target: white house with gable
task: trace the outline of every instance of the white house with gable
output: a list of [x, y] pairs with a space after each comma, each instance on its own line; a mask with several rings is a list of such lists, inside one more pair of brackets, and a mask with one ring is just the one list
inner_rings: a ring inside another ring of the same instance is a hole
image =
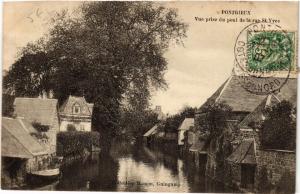
[[73, 130], [80, 131], [84, 131], [88, 132], [91, 131], [91, 122], [94, 104], [90, 103], [87, 103], [87, 102], [84, 97], [69, 96], [69, 97], [60, 108], [59, 112], [60, 122], [60, 131], [68, 131]]

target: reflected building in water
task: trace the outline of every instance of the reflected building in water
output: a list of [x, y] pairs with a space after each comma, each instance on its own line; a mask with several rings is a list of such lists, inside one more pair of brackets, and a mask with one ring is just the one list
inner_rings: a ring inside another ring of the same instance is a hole
[[54, 190], [60, 190], [73, 191], [77, 190], [84, 191], [129, 191], [136, 192], [140, 191], [149, 192], [209, 192], [222, 191], [223, 187], [218, 185], [212, 184], [206, 180], [204, 173], [197, 171], [193, 163], [154, 149], [150, 149], [143, 146], [136, 146], [123, 142], [114, 142], [109, 156], [97, 153], [86, 159], [69, 164], [62, 167], [62, 176], [59, 182], [47, 188], [51, 188]]

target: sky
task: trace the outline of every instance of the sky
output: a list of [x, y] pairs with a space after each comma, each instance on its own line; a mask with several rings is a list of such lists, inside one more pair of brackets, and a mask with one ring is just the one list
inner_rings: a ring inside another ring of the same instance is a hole
[[[244, 18], [256, 19], [263, 18], [280, 20], [279, 25], [284, 29], [291, 31], [297, 31], [297, 20], [290, 19], [298, 17], [298, 9], [297, 2], [220, 2], [162, 2], [163, 5], [170, 8], [176, 8], [180, 19], [189, 25], [187, 33], [187, 37], [184, 41], [184, 46], [171, 44], [169, 49], [164, 55], [168, 62], [168, 69], [164, 77], [169, 85], [167, 90], [153, 92], [151, 102], [152, 108], [160, 104], [164, 113], [174, 114], [179, 111], [185, 106], [200, 107], [230, 75], [233, 69], [234, 55], [234, 48], [235, 42], [240, 31], [250, 23], [233, 22], [227, 23], [227, 19]], [[3, 52], [3, 69], [8, 69], [17, 58], [19, 49], [26, 45], [28, 42], [36, 40], [46, 33], [49, 27], [48, 21], [51, 16], [63, 9], [75, 9], [79, 4], [79, 2], [72, 2], [20, 2], [4, 3], [3, 25], [4, 27]], [[241, 16], [233, 15], [225, 15], [221, 14], [221, 10], [247, 10], [251, 11], [251, 15], [245, 15]], [[195, 17], [207, 19], [211, 17], [219, 19], [221, 17], [225, 19], [225, 22], [204, 22], [196, 21]]]

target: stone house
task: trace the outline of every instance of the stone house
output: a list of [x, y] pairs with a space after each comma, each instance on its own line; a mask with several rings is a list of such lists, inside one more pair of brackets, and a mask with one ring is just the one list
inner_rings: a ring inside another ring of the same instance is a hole
[[[239, 77], [235, 75], [232, 75], [222, 84], [220, 88], [218, 88], [216, 92], [200, 107], [196, 113], [195, 118], [195, 124], [196, 122], [195, 128], [206, 134], [207, 129], [203, 128], [203, 126], [199, 126], [200, 120], [204, 120], [206, 116], [204, 109], [207, 105], [212, 104], [219, 102], [220, 103], [224, 103], [228, 105], [232, 108], [232, 113], [229, 121], [230, 125], [223, 127], [228, 129], [226, 130], [232, 131], [229, 133], [237, 133], [234, 126], [243, 120], [245, 116], [252, 112], [261, 102], [265, 97], [265, 96], [256, 95], [248, 92], [243, 88], [239, 82]], [[207, 154], [206, 175], [216, 179], [218, 178], [218, 174], [223, 174], [223, 172], [217, 172], [216, 156], [218, 145], [218, 141], [211, 141], [207, 149]]]
[[90, 132], [91, 130], [91, 122], [93, 111], [93, 104], [91, 103], [87, 103], [87, 102], [84, 97], [69, 96], [68, 98], [62, 105], [59, 109], [60, 125], [60, 131], [66, 131], [73, 130]]
[[[244, 89], [239, 82], [239, 77], [236, 75], [232, 75], [198, 110], [195, 116], [195, 128], [204, 134], [206, 131], [205, 126], [199, 126], [200, 121], [204, 119], [206, 115], [204, 107], [211, 103], [222, 102], [228, 105], [232, 108], [232, 114], [224, 127], [227, 132], [228, 136], [224, 136], [224, 142], [226, 140], [230, 141], [233, 148], [233, 152], [225, 161], [225, 172], [217, 172], [216, 155], [219, 144], [218, 140], [214, 141], [210, 141], [207, 152], [206, 174], [212, 178], [217, 179], [220, 174], [224, 174], [225, 182], [229, 184], [234, 184], [241, 188], [257, 188], [257, 178], [260, 174], [259, 167], [261, 164], [259, 157], [261, 152], [259, 142], [258, 133], [258, 129], [256, 129], [253, 121], [263, 120], [264, 118], [262, 111], [267, 105], [278, 102], [284, 99], [296, 99], [296, 95], [291, 93], [296, 93], [296, 87], [297, 79], [289, 78], [281, 89], [277, 93], [269, 95], [257, 95], [249, 92]], [[250, 156], [252, 160], [248, 160]], [[279, 79], [286, 79], [284, 78], [276, 78]], [[293, 155], [290, 152], [289, 155]]]
[[40, 134], [45, 137], [43, 141], [48, 150], [49, 154], [56, 155], [56, 135], [59, 130], [59, 121], [57, 109], [58, 103], [57, 99], [52, 99], [30, 98], [25, 98], [17, 97], [14, 102], [14, 116], [22, 118], [35, 127], [39, 129]]
[[[260, 191], [259, 185], [262, 181], [261, 180], [262, 175], [265, 173], [267, 178], [266, 182], [268, 182], [274, 186], [278, 185], [286, 173], [291, 177], [295, 176], [295, 168], [296, 164], [295, 157], [295, 152], [292, 150], [267, 150], [262, 147], [259, 137], [259, 131], [257, 123], [263, 122], [265, 118], [264, 111], [266, 107], [275, 105], [283, 100], [286, 100], [292, 103], [293, 107], [296, 107], [297, 103], [297, 79], [288, 79], [286, 83], [279, 92], [267, 95], [260, 105], [256, 107], [254, 111], [247, 115], [238, 125], [239, 133], [235, 134], [234, 141], [241, 145], [247, 139], [252, 139], [253, 143], [254, 154], [255, 164], [253, 161], [253, 166], [254, 170], [250, 173], [246, 173], [251, 176], [251, 181], [248, 179], [253, 184], [251, 185], [244, 184], [243, 176], [234, 176], [235, 180], [234, 184], [238, 185], [240, 187], [256, 191]], [[240, 168], [244, 165], [237, 162], [230, 167], [226, 170], [232, 170], [233, 166], [238, 164], [239, 168]], [[242, 174], [244, 169], [239, 169]], [[292, 182], [295, 180], [287, 181]]]
[[50, 159], [48, 151], [46, 147], [39, 143], [37, 138], [32, 134], [36, 132], [33, 127], [30, 127], [30, 123], [23, 119], [17, 118], [16, 119], [12, 118], [2, 117], [2, 122], [1, 124], [2, 128], [1, 139], [2, 143], [1, 150], [1, 164], [2, 162], [1, 170], [1, 174], [2, 188], [16, 188], [21, 186], [25, 184], [26, 177], [27, 173], [45, 168], [49, 165], [45, 161]]

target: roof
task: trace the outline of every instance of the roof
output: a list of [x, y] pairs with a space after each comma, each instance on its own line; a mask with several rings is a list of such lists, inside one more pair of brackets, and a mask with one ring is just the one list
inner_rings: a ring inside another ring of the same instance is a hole
[[231, 107], [232, 107], [233, 111], [250, 112], [252, 112], [261, 102], [265, 97], [264, 95], [258, 95], [250, 92], [243, 88], [241, 84], [238, 76], [231, 76], [233, 77], [229, 78], [227, 82], [221, 92], [216, 101], [225, 103]]
[[[212, 103], [219, 102], [223, 102], [232, 107], [233, 111], [248, 112], [252, 112], [261, 102], [268, 95], [258, 95], [250, 92], [243, 88], [241, 84], [240, 83], [239, 76], [235, 75], [233, 75], [228, 79], [227, 79], [207, 101], [199, 108], [198, 112], [203, 112], [203, 108], [209, 104]], [[291, 91], [296, 91], [297, 83], [297, 79], [293, 78], [289, 78], [287, 81], [280, 90], [280, 96], [290, 96]], [[286, 79], [284, 78], [276, 78], [279, 79]]]
[[30, 98], [16, 98], [14, 102], [15, 110], [15, 115], [19, 117], [23, 117], [24, 118], [30, 122], [37, 122], [43, 125], [46, 125], [51, 126], [53, 123], [57, 110], [57, 99], [50, 99]]
[[246, 116], [239, 125], [239, 128], [249, 129], [250, 128], [249, 124], [254, 121], [258, 121], [262, 120], [263, 116], [263, 110], [264, 110], [266, 106], [270, 106], [278, 103], [282, 101], [282, 100], [286, 100], [292, 103], [292, 104], [295, 108], [297, 104], [297, 79], [288, 79], [286, 83], [279, 92], [273, 94], [269, 94], [255, 109], [255, 110]]
[[78, 115], [87, 116], [91, 116], [93, 111], [93, 106], [95, 105], [91, 103], [87, 103], [87, 102], [84, 97], [80, 97], [72, 96], [70, 95], [67, 100], [63, 103], [59, 110], [60, 114], [73, 114], [73, 107], [76, 103], [77, 104], [80, 106], [80, 114]]
[[26, 129], [25, 125], [28, 126], [29, 124], [23, 124], [27, 121], [21, 119], [17, 119], [2, 117], [2, 134], [1, 139], [2, 143], [1, 148], [1, 155], [7, 157], [27, 158], [31, 158], [34, 156], [47, 154], [47, 153], [46, 149], [39, 144], [35, 138], [31, 136], [29, 132], [30, 130]]
[[154, 134], [156, 131], [158, 127], [158, 125], [155, 125], [142, 136], [147, 137]]
[[239, 145], [227, 159], [227, 160], [235, 163], [244, 164], [256, 164], [255, 150], [254, 145], [254, 140], [252, 139], [244, 139]]
[[1, 156], [8, 157], [27, 158], [32, 158], [33, 156], [12, 134], [8, 132], [8, 130], [2, 128], [1, 140], [2, 140], [1, 152]]
[[264, 109], [265, 108], [268, 97], [266, 97], [261, 103], [261, 104], [257, 106], [255, 110], [249, 114], [238, 124], [238, 128], [241, 129], [250, 129], [253, 127], [250, 127], [251, 123], [255, 121], [259, 121], [262, 120], [263, 116], [263, 112], [262, 112]]
[[184, 120], [179, 127], [178, 130], [189, 130], [191, 126], [192, 128], [194, 125], [194, 118], [185, 118]]

